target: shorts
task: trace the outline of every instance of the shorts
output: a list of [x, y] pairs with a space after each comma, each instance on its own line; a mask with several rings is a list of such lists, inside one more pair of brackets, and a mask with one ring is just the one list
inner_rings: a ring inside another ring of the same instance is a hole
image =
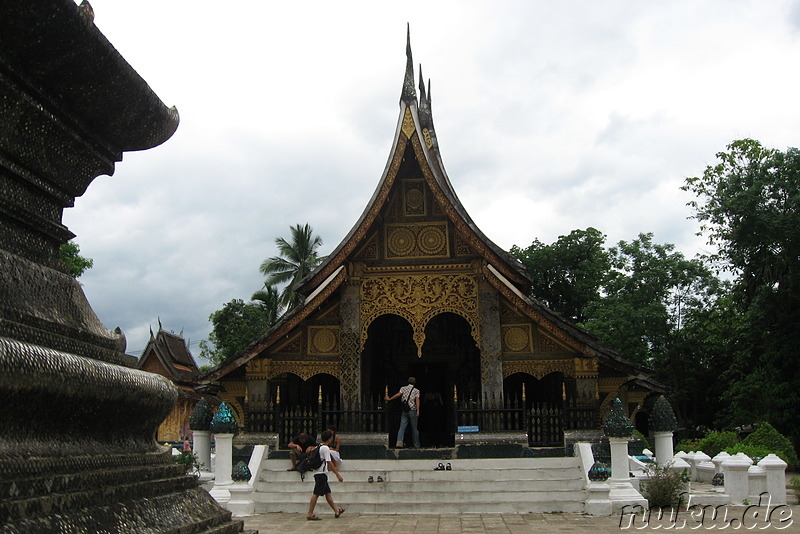
[[328, 483], [328, 479], [327, 474], [323, 473], [319, 473], [314, 475], [315, 484], [313, 494], [319, 496], [324, 496], [332, 492]]

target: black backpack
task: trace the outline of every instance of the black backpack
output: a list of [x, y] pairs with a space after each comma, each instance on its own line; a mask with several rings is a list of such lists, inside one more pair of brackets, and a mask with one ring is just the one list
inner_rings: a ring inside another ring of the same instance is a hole
[[319, 445], [313, 449], [306, 458], [305, 458], [297, 465], [297, 470], [302, 474], [308, 471], [312, 471], [318, 469], [322, 465], [323, 461], [320, 454], [320, 445]]

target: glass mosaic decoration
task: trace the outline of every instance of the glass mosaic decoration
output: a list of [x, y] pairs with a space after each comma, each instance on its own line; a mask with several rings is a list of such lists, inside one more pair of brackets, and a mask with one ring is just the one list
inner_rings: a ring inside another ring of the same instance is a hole
[[626, 413], [621, 401], [618, 397], [612, 401], [608, 418], [603, 428], [606, 436], [622, 438], [631, 436], [633, 430], [633, 426], [629, 418]]
[[652, 409], [648, 420], [650, 430], [658, 432], [673, 432], [677, 427], [677, 421], [670, 404], [664, 396], [659, 396]]
[[250, 480], [251, 476], [251, 472], [248, 467], [243, 461], [239, 461], [232, 469], [231, 477], [234, 481], [241, 482], [246, 482]]
[[206, 399], [202, 398], [197, 404], [190, 417], [189, 428], [194, 431], [209, 431], [213, 415], [213, 413]]
[[238, 427], [235, 418], [228, 405], [224, 401], [219, 407], [210, 424], [210, 431], [215, 434], [231, 434], [235, 433]]

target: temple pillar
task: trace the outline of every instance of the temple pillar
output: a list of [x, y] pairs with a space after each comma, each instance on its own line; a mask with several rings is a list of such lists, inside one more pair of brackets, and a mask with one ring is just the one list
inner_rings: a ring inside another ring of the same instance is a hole
[[361, 323], [360, 318], [360, 284], [354, 281], [346, 285], [343, 290], [340, 302], [341, 330], [340, 336], [341, 360], [340, 391], [343, 409], [355, 409], [360, 406], [361, 394], [361, 355], [359, 339]]
[[480, 312], [481, 343], [480, 352], [480, 359], [481, 387], [484, 407], [495, 408], [502, 405], [503, 380], [501, 354], [502, 356], [502, 348], [499, 293], [486, 281], [480, 280], [478, 290], [478, 304]]

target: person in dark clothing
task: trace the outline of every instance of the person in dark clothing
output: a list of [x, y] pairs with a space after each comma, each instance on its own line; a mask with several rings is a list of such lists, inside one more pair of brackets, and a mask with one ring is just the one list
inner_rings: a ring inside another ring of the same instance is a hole
[[306, 458], [308, 455], [316, 446], [315, 440], [306, 433], [302, 432], [294, 438], [289, 443], [291, 466], [287, 471], [295, 471], [299, 462]]

